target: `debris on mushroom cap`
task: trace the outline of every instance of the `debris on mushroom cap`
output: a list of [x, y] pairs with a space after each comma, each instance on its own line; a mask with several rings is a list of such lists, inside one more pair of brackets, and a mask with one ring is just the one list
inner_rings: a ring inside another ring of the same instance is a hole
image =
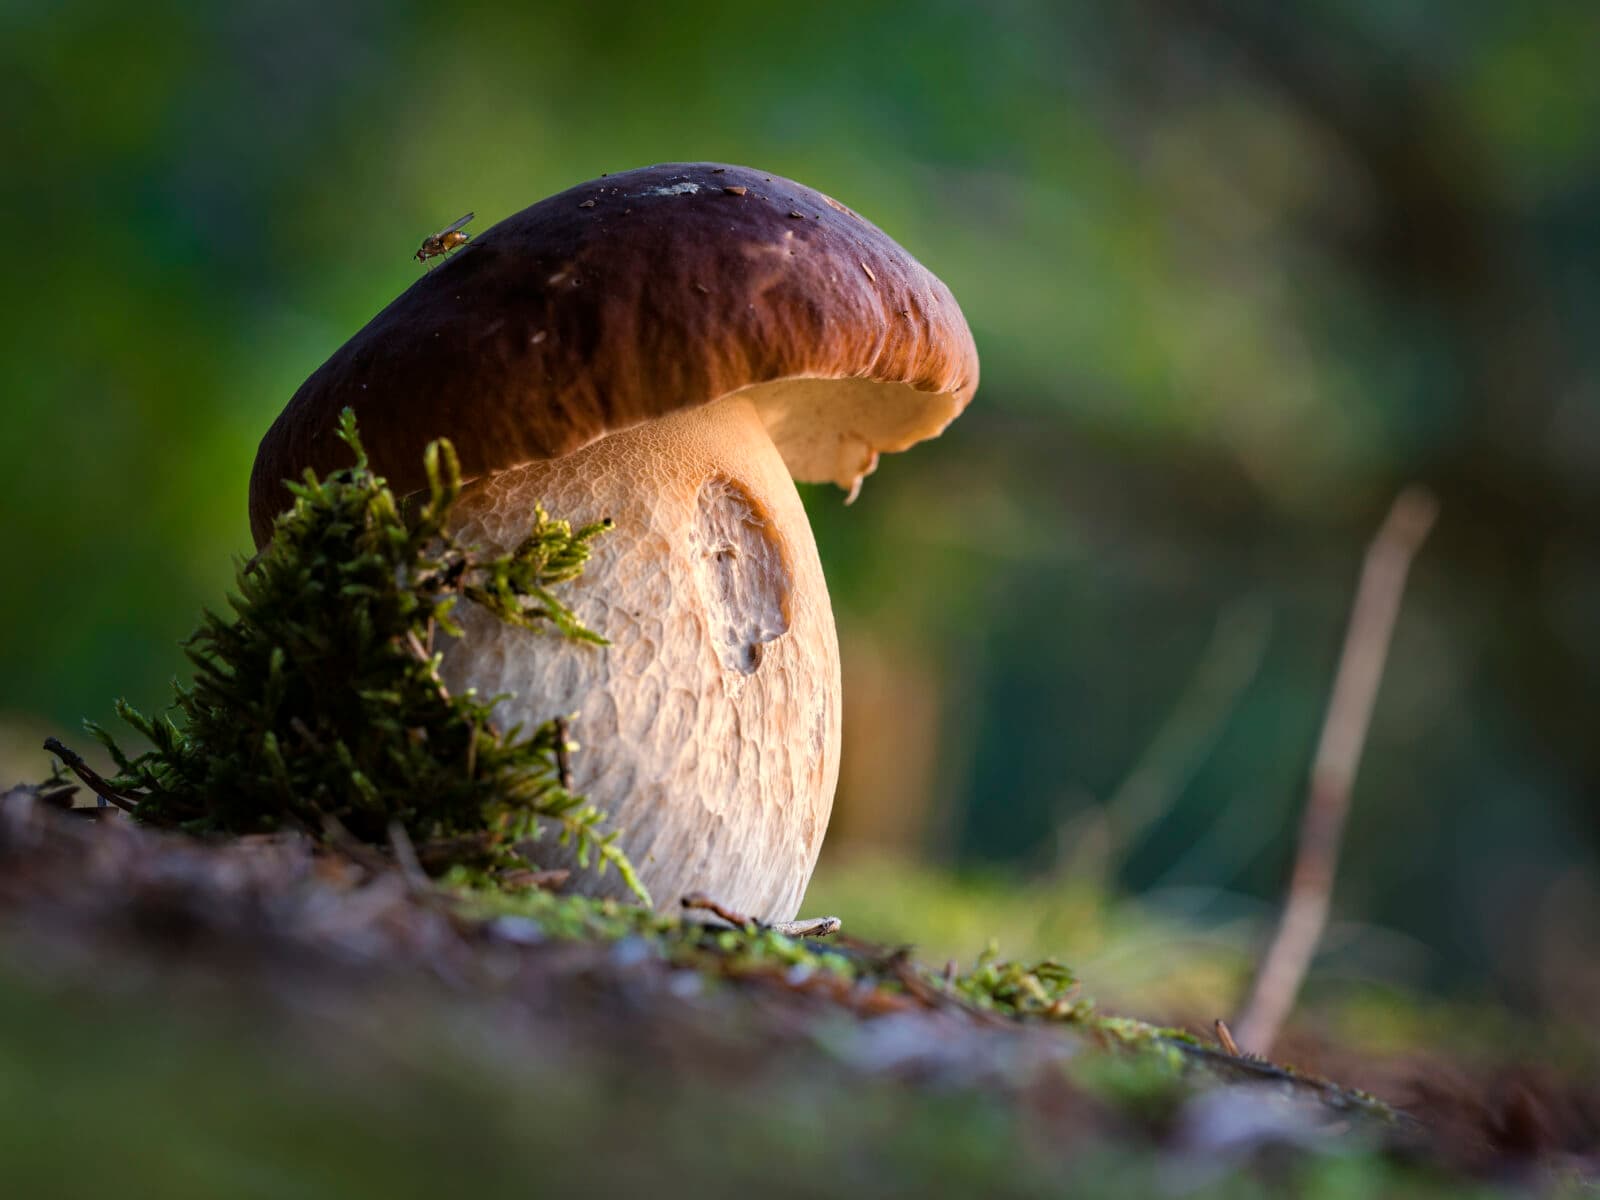
[[791, 474], [801, 481], [833, 481], [853, 494], [880, 455], [937, 435], [966, 406], [978, 384], [978, 361], [971, 334], [950, 291], [886, 234], [829, 197], [791, 181], [738, 166], [703, 163], [662, 165], [614, 174], [547, 199], [495, 225], [392, 302], [305, 382], [261, 442], [250, 487], [251, 528], [259, 545], [289, 498], [280, 481], [343, 463], [334, 428], [339, 409], [354, 407], [375, 466], [403, 493], [422, 486], [416, 466], [429, 439], [452, 437], [467, 478], [570, 453], [608, 434], [746, 389]]

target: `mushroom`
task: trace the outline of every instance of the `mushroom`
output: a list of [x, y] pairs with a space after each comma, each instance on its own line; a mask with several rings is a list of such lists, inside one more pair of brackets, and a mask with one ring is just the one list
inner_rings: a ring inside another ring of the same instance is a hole
[[[431, 438], [453, 439], [467, 484], [455, 515], [462, 535], [487, 547], [510, 548], [526, 533], [536, 504], [575, 522], [613, 518], [576, 590], [573, 609], [611, 645], [564, 643], [466, 611], [462, 638], [445, 648], [441, 669], [450, 687], [504, 695], [497, 717], [529, 728], [557, 714], [577, 713], [574, 785], [609, 813], [647, 888], [664, 903], [696, 890], [761, 919], [786, 920], [796, 913], [822, 842], [836, 784], [840, 730], [840, 673], [835, 628], [816, 547], [794, 481], [833, 481], [853, 498], [880, 455], [937, 435], [969, 402], [979, 379], [974, 341], [949, 290], [883, 232], [829, 197], [789, 180], [733, 165], [665, 164], [603, 177], [537, 203], [484, 232], [382, 310], [302, 385], [262, 440], [250, 484], [251, 529], [259, 547], [290, 498], [281, 481], [344, 465], [334, 423], [343, 406], [354, 409], [372, 463], [402, 495], [422, 488], [421, 452]], [[620, 889], [614, 880], [588, 880], [590, 890]]]

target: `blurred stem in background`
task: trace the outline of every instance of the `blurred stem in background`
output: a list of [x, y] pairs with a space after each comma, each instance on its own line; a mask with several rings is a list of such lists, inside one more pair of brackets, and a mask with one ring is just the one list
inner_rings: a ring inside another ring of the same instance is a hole
[[1277, 931], [1265, 951], [1238, 1026], [1238, 1041], [1248, 1051], [1267, 1056], [1291, 1011], [1326, 926], [1354, 784], [1413, 558], [1429, 535], [1438, 514], [1438, 501], [1424, 488], [1410, 487], [1400, 493], [1373, 539], [1363, 563], [1340, 661], [1310, 776], [1310, 784], [1288, 893]]

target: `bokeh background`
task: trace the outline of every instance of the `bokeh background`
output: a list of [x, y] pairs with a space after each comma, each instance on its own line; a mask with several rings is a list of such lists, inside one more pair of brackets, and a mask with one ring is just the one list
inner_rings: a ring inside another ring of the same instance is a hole
[[816, 185], [879, 223], [950, 284], [975, 329], [984, 367], [978, 400], [942, 440], [887, 459], [851, 509], [830, 489], [806, 489], [840, 624], [847, 687], [845, 764], [834, 829], [810, 905], [963, 952], [993, 932], [1068, 955], [1088, 979], [1153, 1005], [1182, 965], [1189, 1001], [1223, 1006], [1278, 897], [1362, 548], [1399, 487], [1420, 480], [1437, 491], [1443, 516], [1415, 568], [1367, 747], [1318, 988], [1404, 988], [1581, 1019], [1600, 1005], [1600, 336], [1600, 7], [1554, 0], [1323, 0], [1291, 6], [1214, 0], [883, 4], [432, 4], [334, 0], [135, 6], [104, 0], [0, 2], [0, 188], [9, 250], [0, 300], [0, 766], [8, 777], [41, 775], [40, 737], [108, 716], [115, 696], [159, 708], [200, 607], [220, 603], [248, 539], [244, 490], [257, 439], [303, 377], [416, 275], [419, 238], [470, 207], [479, 227], [601, 172], [679, 158], [744, 162]]

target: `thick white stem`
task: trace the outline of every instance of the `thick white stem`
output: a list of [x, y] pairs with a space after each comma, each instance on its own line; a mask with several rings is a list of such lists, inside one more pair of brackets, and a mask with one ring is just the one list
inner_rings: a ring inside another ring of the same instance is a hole
[[[830, 604], [810, 528], [794, 485], [749, 398], [736, 395], [608, 437], [576, 454], [503, 472], [469, 487], [456, 511], [460, 532], [471, 542], [508, 549], [527, 533], [535, 503], [576, 524], [610, 516], [616, 523], [569, 594], [579, 618], [611, 640], [610, 647], [585, 646], [506, 626], [480, 612], [462, 611], [466, 637], [445, 647], [443, 673], [449, 687], [512, 695], [497, 708], [497, 720], [529, 728], [554, 716], [575, 713], [574, 785], [609, 813], [656, 903], [671, 907], [687, 892], [702, 891], [734, 909], [768, 920], [790, 920], [798, 909], [824, 835], [837, 777], [840, 722], [839, 662]], [[623, 895], [616, 876], [583, 885], [590, 892]], [[565, 861], [551, 844], [551, 862]]]

